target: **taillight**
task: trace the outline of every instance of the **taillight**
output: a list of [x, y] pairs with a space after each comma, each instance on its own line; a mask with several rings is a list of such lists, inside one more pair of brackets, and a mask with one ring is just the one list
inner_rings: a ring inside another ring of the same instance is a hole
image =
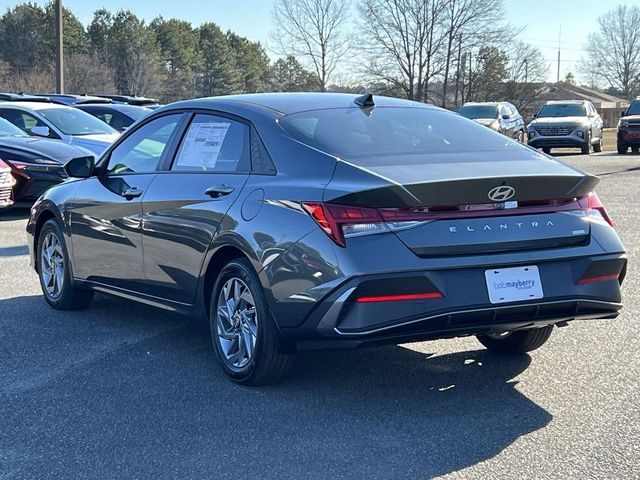
[[337, 244], [344, 247], [346, 244], [345, 237], [353, 236], [366, 233], [375, 233], [378, 231], [387, 231], [382, 218], [376, 209], [370, 208], [305, 202], [301, 204], [305, 210], [316, 222], [325, 233]]
[[602, 203], [596, 193], [590, 193], [586, 198], [587, 205], [586, 206], [586, 210], [589, 211], [598, 212], [601, 216], [610, 226], [615, 227], [615, 223], [608, 214], [605, 209]]

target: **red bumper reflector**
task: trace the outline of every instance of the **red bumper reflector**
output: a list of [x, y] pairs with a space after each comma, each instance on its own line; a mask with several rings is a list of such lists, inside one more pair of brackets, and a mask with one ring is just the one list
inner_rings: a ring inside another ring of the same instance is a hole
[[401, 294], [395, 295], [367, 296], [358, 297], [355, 302], [359, 303], [386, 302], [393, 301], [419, 300], [430, 299], [436, 299], [444, 297], [442, 293], [438, 292], [429, 292], [427, 293]]
[[619, 278], [619, 274], [611, 274], [609, 275], [596, 276], [590, 277], [586, 277], [582, 278], [577, 281], [576, 285], [582, 285], [587, 284], [607, 281], [617, 279]]

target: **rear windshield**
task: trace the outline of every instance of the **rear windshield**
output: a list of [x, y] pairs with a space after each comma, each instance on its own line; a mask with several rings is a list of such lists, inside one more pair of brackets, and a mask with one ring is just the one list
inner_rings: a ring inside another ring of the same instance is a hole
[[640, 100], [634, 100], [628, 108], [626, 115], [640, 115]]
[[475, 106], [463, 106], [458, 109], [458, 113], [467, 118], [473, 119], [486, 118], [497, 118], [498, 114], [498, 107], [495, 105], [477, 105]]
[[485, 127], [453, 113], [430, 108], [392, 107], [377, 107], [369, 112], [356, 108], [331, 109], [310, 111], [287, 115], [280, 122], [285, 131], [294, 138], [317, 149], [344, 159], [363, 159], [355, 163], [364, 166], [368, 164], [366, 157], [381, 155], [397, 155], [455, 153], [501, 150], [510, 145], [516, 147], [516, 143]]
[[586, 110], [584, 104], [549, 104], [542, 107], [538, 114], [538, 117], [557, 117], [580, 116], [586, 116]]

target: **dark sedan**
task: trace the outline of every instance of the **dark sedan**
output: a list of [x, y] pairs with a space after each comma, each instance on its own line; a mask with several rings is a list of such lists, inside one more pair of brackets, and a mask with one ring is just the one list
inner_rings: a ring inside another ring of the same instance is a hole
[[9, 166], [16, 181], [14, 188], [14, 201], [21, 203], [33, 203], [47, 188], [60, 182], [67, 178], [63, 165], [73, 158], [94, 157], [91, 152], [83, 148], [67, 144], [61, 141], [30, 136], [23, 131], [0, 116], [0, 158]]
[[118, 131], [122, 132], [135, 122], [150, 113], [152, 109], [140, 106], [124, 104], [80, 104], [74, 106], [98, 118]]
[[539, 348], [550, 336], [554, 327], [574, 320], [616, 317], [621, 307], [621, 285], [626, 269], [626, 254], [610, 219], [594, 192], [597, 179], [448, 111], [415, 102], [368, 95], [286, 93], [245, 95], [185, 101], [162, 107], [133, 126], [94, 164], [90, 159], [69, 161], [65, 169], [75, 179], [50, 189], [33, 207], [27, 227], [32, 263], [38, 273], [45, 300], [56, 310], [88, 307], [94, 292], [109, 293], [208, 320], [218, 361], [233, 380], [245, 384], [269, 383], [283, 377], [297, 349], [347, 347], [473, 335], [488, 349], [517, 355]]

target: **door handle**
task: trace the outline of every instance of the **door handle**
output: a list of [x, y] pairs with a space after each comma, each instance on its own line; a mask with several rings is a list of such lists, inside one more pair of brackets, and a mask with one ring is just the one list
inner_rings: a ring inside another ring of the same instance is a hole
[[139, 197], [143, 194], [143, 190], [138, 189], [134, 187], [133, 187], [126, 190], [122, 193], [122, 196], [126, 198], [127, 200], [131, 200], [135, 198]]
[[204, 193], [212, 198], [216, 199], [230, 194], [235, 190], [234, 187], [223, 185], [219, 185], [217, 186], [213, 186], [206, 189]]

